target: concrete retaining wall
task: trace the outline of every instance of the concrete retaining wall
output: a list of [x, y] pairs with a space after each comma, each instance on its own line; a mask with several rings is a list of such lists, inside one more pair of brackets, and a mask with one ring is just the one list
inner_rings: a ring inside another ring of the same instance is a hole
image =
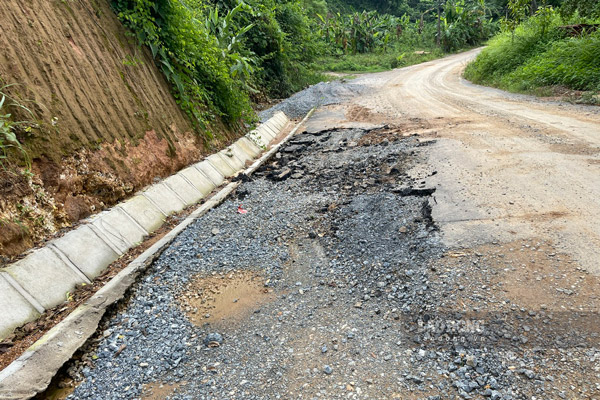
[[89, 283], [126, 252], [143, 241], [145, 237], [162, 226], [166, 217], [196, 203], [208, 195], [218, 186], [244, 169], [247, 163], [257, 158], [286, 126], [289, 120], [281, 111], [268, 121], [230, 146], [200, 162], [185, 169], [157, 184], [153, 185], [125, 202], [92, 217], [76, 229], [50, 242], [43, 248], [35, 250], [23, 259], [0, 270], [0, 340], [11, 334], [14, 329], [36, 319], [45, 311], [66, 301], [69, 293], [80, 283]]

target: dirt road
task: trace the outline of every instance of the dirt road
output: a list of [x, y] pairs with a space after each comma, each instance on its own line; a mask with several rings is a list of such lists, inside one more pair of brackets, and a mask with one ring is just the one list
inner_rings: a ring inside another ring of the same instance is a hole
[[222, 399], [506, 399], [598, 399], [600, 395], [600, 281], [597, 261], [600, 229], [599, 141], [600, 119], [597, 109], [548, 103], [470, 85], [460, 79], [460, 70], [476, 50], [417, 66], [310, 89], [280, 106], [300, 109], [317, 97], [323, 106], [308, 123], [305, 132], [295, 137], [229, 200], [194, 223], [172, 244], [132, 289], [127, 299], [105, 318], [98, 333], [66, 368], [59, 385], [78, 384], [71, 398]]
[[[430, 148], [429, 167], [438, 173], [427, 182], [437, 188], [433, 210], [434, 221], [442, 228], [444, 240], [450, 246], [469, 246], [496, 241], [504, 242], [528, 238], [551, 240], [557, 248], [568, 253], [583, 267], [595, 274], [600, 274], [600, 110], [596, 107], [575, 106], [562, 103], [551, 103], [470, 84], [460, 77], [465, 64], [477, 54], [477, 50], [412, 67], [361, 79], [375, 88], [374, 92], [354, 99], [345, 109], [345, 125], [356, 121], [399, 125], [412, 133], [437, 140]], [[340, 126], [340, 118], [332, 124]]]

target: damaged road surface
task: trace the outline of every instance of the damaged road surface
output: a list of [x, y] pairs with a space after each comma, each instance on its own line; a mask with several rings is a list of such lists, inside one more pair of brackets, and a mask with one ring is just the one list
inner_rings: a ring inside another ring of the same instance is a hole
[[[466, 84], [459, 79], [461, 69], [474, 51], [417, 66], [358, 78], [347, 91], [337, 83], [335, 92], [344, 93], [343, 103], [329, 99], [307, 124], [306, 131], [293, 137], [269, 162], [241, 184], [233, 196], [188, 227], [133, 286], [127, 298], [103, 319], [99, 331], [57, 377], [57, 387], [71, 387], [71, 399], [511, 399], [600, 399], [600, 337], [598, 259], [598, 148], [598, 112], [591, 108], [540, 102]], [[281, 107], [293, 109], [295, 100], [303, 108], [314, 95], [308, 90]]]
[[[578, 337], [559, 334], [566, 322], [553, 322], [561, 315], [545, 312], [498, 307], [504, 298], [493, 298], [494, 312], [487, 308], [489, 299], [483, 286], [467, 290], [473, 273], [492, 287], [496, 274], [492, 256], [450, 253], [443, 245], [431, 216], [431, 188], [424, 187], [423, 178], [408, 173], [422, 162], [429, 142], [380, 130], [344, 129], [300, 134], [292, 140], [248, 182], [242, 183], [235, 196], [197, 221], [176, 240], [133, 288], [128, 300], [112, 311], [97, 334], [67, 367], [63, 379], [79, 382], [71, 399], [163, 398], [180, 399], [413, 398], [530, 398], [540, 393], [543, 398], [574, 398], [574, 393], [596, 393], [598, 381], [590, 378], [598, 364], [593, 335], [598, 323], [583, 314], [576, 322], [594, 324], [583, 328]], [[563, 339], [561, 348], [554, 341], [558, 334]], [[249, 212], [242, 214], [237, 211], [240, 205]]]

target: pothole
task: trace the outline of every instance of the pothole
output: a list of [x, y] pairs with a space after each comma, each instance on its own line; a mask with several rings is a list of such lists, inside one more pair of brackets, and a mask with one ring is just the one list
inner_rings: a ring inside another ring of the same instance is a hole
[[162, 400], [167, 398], [173, 395], [184, 383], [170, 384], [157, 383], [145, 384], [143, 389], [141, 399], [144, 400]]
[[180, 297], [179, 300], [190, 321], [196, 325], [227, 323], [240, 321], [258, 309], [263, 304], [274, 298], [273, 289], [265, 287], [265, 279], [258, 274], [246, 271], [240, 271], [227, 274], [206, 276], [202, 275], [195, 277]]

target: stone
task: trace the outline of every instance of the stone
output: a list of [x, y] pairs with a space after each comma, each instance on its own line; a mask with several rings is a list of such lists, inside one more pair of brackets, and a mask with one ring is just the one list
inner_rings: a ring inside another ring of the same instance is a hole
[[64, 254], [69, 260], [91, 280], [92, 280], [102, 273], [106, 268], [120, 256], [116, 251], [103, 240], [87, 225], [83, 225], [78, 228], [69, 232], [62, 237], [51, 242], [51, 244]]
[[22, 325], [39, 317], [40, 313], [36, 309], [29, 301], [10, 285], [4, 277], [0, 274], [0, 308], [2, 315], [0, 319], [0, 341], [12, 333], [13, 329]]
[[65, 302], [67, 292], [72, 291], [76, 285], [85, 282], [85, 276], [80, 272], [78, 273], [62, 261], [53, 251], [48, 248], [42, 248], [35, 251], [23, 259], [2, 270], [7, 273], [30, 295], [44, 308], [48, 309]]
[[220, 346], [223, 342], [224, 340], [222, 335], [218, 333], [210, 333], [205, 337], [204, 342], [205, 346], [210, 347], [216, 346]]
[[120, 205], [120, 207], [149, 233], [153, 232], [162, 226], [166, 218], [165, 214], [146, 197], [141, 195], [137, 195]]
[[169, 215], [176, 213], [184, 209], [186, 205], [182, 199], [175, 194], [176, 193], [163, 183], [159, 183], [148, 188], [141, 194], [146, 197], [161, 210], [164, 214]]

